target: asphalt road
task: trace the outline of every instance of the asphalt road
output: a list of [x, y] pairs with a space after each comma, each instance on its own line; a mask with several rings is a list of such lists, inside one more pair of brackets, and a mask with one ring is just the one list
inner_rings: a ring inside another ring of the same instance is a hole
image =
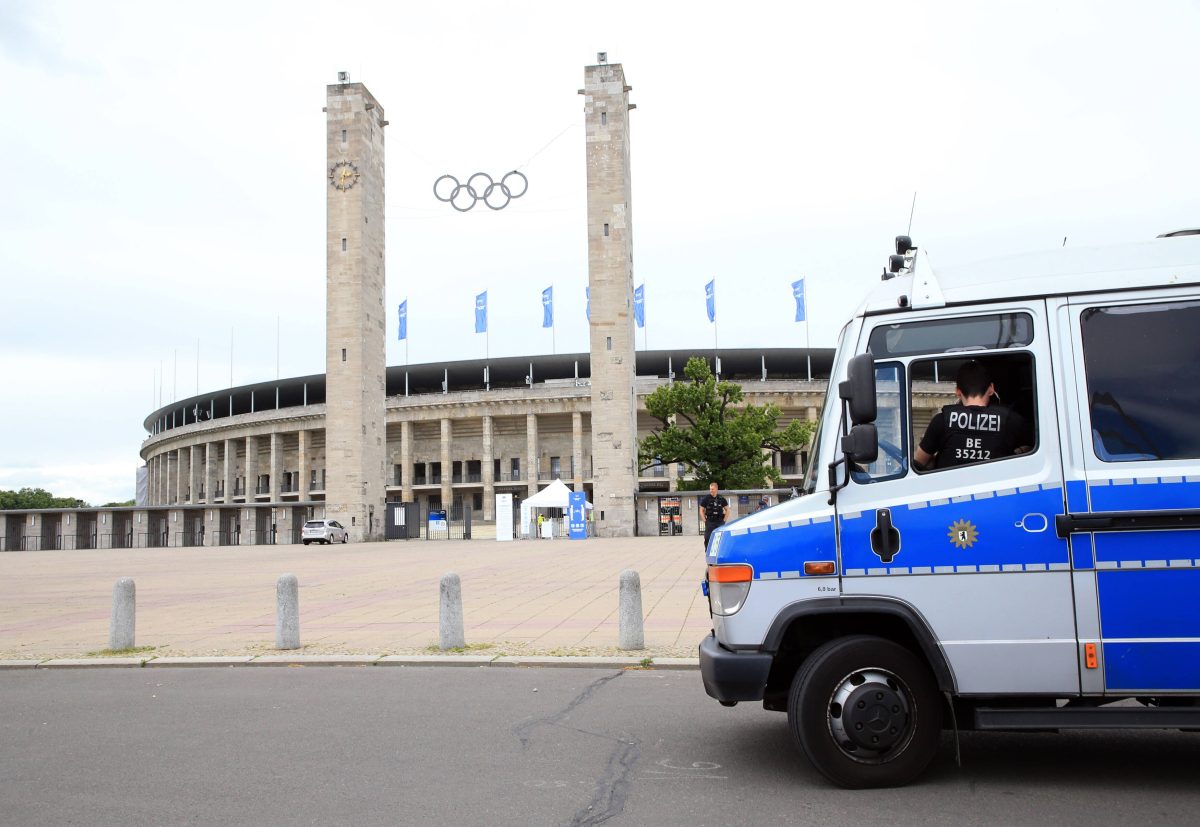
[[1173, 732], [1096, 732], [1053, 735], [965, 734], [960, 770], [948, 736], [938, 762], [918, 784], [899, 790], [848, 792], [829, 786], [794, 748], [783, 716], [750, 704], [724, 709], [705, 696], [697, 672], [375, 666], [280, 668], [266, 667], [0, 671], [0, 824], [331, 824], [578, 825], [883, 824], [1195, 824], [1200, 817], [1200, 734]]

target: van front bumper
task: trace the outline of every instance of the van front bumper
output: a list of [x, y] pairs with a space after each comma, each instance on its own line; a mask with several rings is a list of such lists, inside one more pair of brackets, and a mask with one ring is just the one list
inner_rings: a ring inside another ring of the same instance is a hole
[[755, 701], [763, 699], [768, 677], [773, 660], [773, 654], [754, 651], [734, 651], [724, 648], [711, 633], [699, 646], [700, 669], [704, 686], [708, 695], [721, 702]]

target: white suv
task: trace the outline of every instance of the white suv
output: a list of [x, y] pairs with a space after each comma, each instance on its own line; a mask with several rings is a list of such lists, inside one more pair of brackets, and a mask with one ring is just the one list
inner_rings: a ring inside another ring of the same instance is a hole
[[348, 543], [348, 531], [337, 521], [328, 519], [308, 520], [304, 525], [302, 531], [302, 541], [305, 546], [312, 542], [317, 542], [326, 544], [335, 542]]

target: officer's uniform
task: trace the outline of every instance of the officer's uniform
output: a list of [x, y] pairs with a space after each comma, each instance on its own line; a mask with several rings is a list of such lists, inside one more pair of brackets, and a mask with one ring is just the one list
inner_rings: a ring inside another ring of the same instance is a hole
[[707, 493], [700, 501], [699, 505], [704, 517], [705, 522], [704, 547], [707, 548], [712, 531], [723, 524], [725, 520], [725, 510], [728, 506], [728, 501], [720, 495], [714, 496]]
[[920, 444], [921, 450], [936, 457], [934, 467], [939, 469], [979, 462], [1012, 455], [1017, 448], [1032, 444], [1027, 423], [1019, 414], [1003, 406], [970, 406], [955, 404], [943, 407], [932, 419]]

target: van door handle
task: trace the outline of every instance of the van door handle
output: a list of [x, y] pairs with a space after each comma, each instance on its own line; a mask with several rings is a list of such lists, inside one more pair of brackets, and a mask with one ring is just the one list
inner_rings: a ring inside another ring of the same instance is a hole
[[1190, 509], [1185, 508], [1153, 511], [1114, 511], [1056, 515], [1055, 524], [1057, 536], [1064, 539], [1072, 534], [1099, 531], [1128, 532], [1162, 530], [1177, 530], [1200, 529], [1200, 509]]
[[877, 519], [876, 527], [871, 532], [870, 536], [872, 551], [884, 563], [890, 563], [898, 553], [900, 549], [900, 535], [898, 530], [893, 526], [889, 509], [877, 509], [876, 515]]

